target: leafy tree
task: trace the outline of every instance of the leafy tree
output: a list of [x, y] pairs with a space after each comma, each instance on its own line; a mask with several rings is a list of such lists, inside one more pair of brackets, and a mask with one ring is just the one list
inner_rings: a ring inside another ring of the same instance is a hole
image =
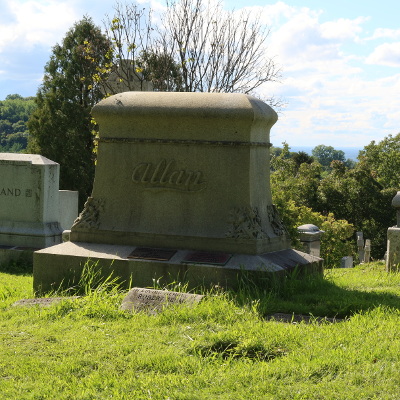
[[305, 152], [304, 151], [300, 151], [296, 153], [293, 153], [292, 157], [298, 168], [300, 168], [301, 164], [305, 163], [310, 164], [311, 164], [314, 162], [314, 158], [310, 156]]
[[339, 162], [334, 166], [333, 172], [322, 180], [318, 188], [318, 196], [319, 200], [316, 210], [325, 214], [332, 212], [336, 218], [345, 219], [354, 225], [358, 231], [363, 231], [365, 238], [372, 239], [373, 248], [371, 253], [374, 258], [381, 259], [386, 249], [386, 240], [387, 228], [395, 223], [395, 214], [390, 205], [391, 201], [397, 191], [389, 189], [383, 190], [383, 187], [375, 180], [371, 171], [365, 163], [358, 163], [354, 169], [349, 169]]
[[27, 122], [35, 107], [34, 97], [23, 98], [20, 94], [11, 94], [13, 95], [8, 95], [4, 101], [0, 101], [0, 151], [5, 152], [20, 152], [25, 150], [27, 146], [28, 136]]
[[317, 205], [317, 190], [320, 183], [321, 175], [321, 165], [316, 162], [308, 163], [310, 159], [299, 165], [296, 160], [292, 155], [297, 153], [290, 153], [288, 144], [284, 143], [284, 146], [280, 155], [271, 157], [271, 186], [274, 202], [278, 206], [283, 208], [285, 203], [292, 199], [297, 206], [304, 206], [314, 209]]
[[51, 57], [45, 68], [44, 80], [38, 91], [36, 100], [37, 106], [28, 123], [30, 134], [29, 151], [41, 154], [60, 164], [60, 189], [79, 190], [81, 204], [85, 201], [91, 190], [94, 174], [93, 134], [95, 127], [92, 123], [90, 113], [91, 108], [103, 97], [101, 89], [101, 81], [108, 72], [112, 58], [109, 41], [93, 23], [90, 18], [84, 17], [68, 31], [61, 45], [54, 46]]
[[[339, 238], [333, 238], [331, 234], [324, 235], [324, 242], [329, 238], [343, 250], [348, 245], [344, 246], [337, 244], [343, 239], [350, 247], [355, 247], [355, 238], [342, 235], [339, 225], [343, 227], [345, 223], [351, 224], [354, 229], [365, 232], [363, 236], [372, 240], [372, 258], [381, 259], [386, 249], [386, 238], [387, 228], [395, 223], [395, 212], [390, 206], [392, 199], [397, 189], [385, 188], [375, 178], [376, 172], [372, 171], [364, 158], [352, 168], [347, 167], [346, 162], [333, 160], [330, 165], [330, 170], [322, 173], [322, 166], [316, 162], [308, 164], [306, 160], [298, 166], [296, 162], [296, 153], [290, 153], [288, 145], [284, 142], [284, 146], [280, 154], [271, 156], [271, 185], [273, 200], [282, 214], [287, 220], [288, 228], [292, 233], [292, 237], [296, 237], [296, 228], [301, 223], [313, 223], [322, 229], [340, 233]], [[329, 221], [340, 224], [334, 229], [328, 229]], [[327, 245], [323, 245], [325, 249], [330, 249], [326, 255], [330, 257], [332, 249]], [[317, 221], [317, 213], [319, 218], [326, 218], [320, 224], [311, 221]], [[309, 220], [301, 218], [302, 212]], [[351, 254], [344, 252], [342, 256]]]
[[373, 141], [360, 152], [358, 158], [361, 162], [368, 166], [376, 180], [386, 188], [395, 188], [400, 189], [400, 133], [395, 136], [390, 135], [384, 138], [381, 142], [377, 143]]
[[144, 80], [151, 82], [155, 91], [183, 91], [183, 80], [180, 65], [169, 55], [157, 49], [153, 49], [151, 50], [143, 51], [137, 62]]
[[297, 227], [306, 224], [314, 224], [324, 231], [321, 237], [321, 257], [324, 259], [325, 267], [334, 267], [339, 265], [342, 257], [354, 254], [354, 248], [353, 243], [349, 240], [353, 237], [355, 230], [354, 226], [345, 220], [336, 219], [332, 212], [326, 215], [313, 211], [310, 207], [296, 205], [295, 201], [289, 199], [287, 202], [277, 204], [278, 210], [289, 233], [292, 240], [292, 245], [297, 249], [302, 250], [298, 237]]
[[312, 156], [327, 170], [330, 166], [331, 162], [335, 160], [345, 162], [345, 154], [342, 150], [338, 150], [334, 149], [334, 147], [321, 144], [315, 147], [312, 151]]

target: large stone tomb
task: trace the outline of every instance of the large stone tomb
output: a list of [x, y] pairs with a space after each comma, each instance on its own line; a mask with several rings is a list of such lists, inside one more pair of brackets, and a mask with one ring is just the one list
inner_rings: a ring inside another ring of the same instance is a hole
[[93, 192], [71, 230], [70, 242], [36, 252], [34, 256], [34, 287], [36, 291], [45, 290], [78, 276], [85, 261], [90, 258], [136, 286], [151, 286], [154, 280], [188, 280], [191, 285], [206, 284], [236, 285], [239, 270], [258, 271], [284, 271], [299, 266], [321, 268], [321, 259], [291, 249], [288, 235], [272, 203], [269, 180], [269, 132], [278, 115], [267, 105], [256, 98], [240, 94], [127, 92], [109, 97], [96, 105], [91, 112], [99, 125], [98, 154]]
[[59, 164], [39, 155], [7, 153], [0, 153], [0, 243], [1, 247], [41, 248], [48, 247], [61, 242], [61, 228], [59, 224]]

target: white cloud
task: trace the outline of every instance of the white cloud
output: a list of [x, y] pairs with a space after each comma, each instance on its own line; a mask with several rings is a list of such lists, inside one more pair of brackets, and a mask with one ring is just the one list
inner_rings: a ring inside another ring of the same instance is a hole
[[375, 29], [373, 34], [371, 37], [367, 38], [369, 40], [385, 38], [393, 39], [395, 40], [400, 38], [400, 29], [376, 28], [378, 29]]
[[358, 41], [358, 36], [363, 30], [361, 25], [369, 20], [369, 18], [363, 17], [359, 17], [355, 19], [347, 19], [341, 18], [337, 20], [333, 21], [329, 21], [320, 25], [322, 37], [329, 39], [343, 40], [350, 39]]
[[[305, 8], [299, 9], [293, 7], [294, 13], [285, 12], [289, 17], [281, 23], [278, 29], [272, 31], [269, 49], [283, 67], [283, 85], [265, 85], [263, 94], [266, 98], [272, 89], [277, 96], [282, 96], [288, 103], [271, 133], [271, 140], [276, 146], [285, 141], [294, 146], [316, 145], [322, 143], [336, 147], [345, 146], [362, 147], [372, 141], [399, 131], [400, 122], [399, 101], [400, 75], [377, 79], [370, 78], [364, 68], [365, 57], [361, 53], [367, 48], [361, 45], [365, 35], [364, 24], [368, 21], [367, 17], [333, 19], [326, 22], [321, 22], [321, 13]], [[373, 60], [392, 64], [400, 63], [400, 46], [392, 44], [377, 49]], [[380, 32], [388, 35], [394, 32]]]
[[24, 2], [7, 0], [8, 13], [11, 17], [9, 23], [2, 22], [0, 26], [0, 52], [4, 52], [7, 49], [11, 49], [16, 46], [20, 49], [32, 49], [35, 45], [51, 46], [61, 39], [70, 26], [78, 19], [74, 9], [69, 2], [60, 2], [56, 0], [37, 1], [33, 0]]
[[380, 45], [376, 47], [374, 51], [367, 57], [366, 62], [369, 64], [388, 66], [395, 67], [400, 67], [400, 42], [395, 42], [393, 43], [385, 43]]

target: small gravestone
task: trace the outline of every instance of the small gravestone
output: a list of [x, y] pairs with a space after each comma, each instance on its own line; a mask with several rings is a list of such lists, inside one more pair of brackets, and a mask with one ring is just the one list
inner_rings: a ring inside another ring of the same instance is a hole
[[59, 223], [59, 164], [39, 155], [7, 153], [0, 153], [0, 244], [3, 245], [24, 248], [44, 248], [60, 243], [62, 230]]
[[300, 237], [300, 241], [302, 244], [305, 252], [314, 256], [318, 257], [320, 256], [321, 236], [325, 231], [320, 230], [316, 225], [310, 224], [304, 224], [297, 228]]
[[341, 268], [353, 268], [353, 257], [351, 256], [346, 256], [341, 259]]
[[177, 305], [182, 304], [191, 305], [200, 302], [204, 296], [203, 295], [184, 293], [170, 291], [139, 288], [132, 288], [122, 302], [121, 309], [130, 312], [137, 312], [144, 311], [153, 314], [163, 310], [163, 308], [169, 305]]
[[322, 259], [290, 248], [289, 236], [272, 201], [270, 186], [270, 150], [269, 131], [277, 119], [276, 111], [260, 100], [244, 94], [199, 93], [125, 92], [104, 99], [93, 108], [92, 113], [99, 126], [97, 162], [93, 191], [71, 229], [70, 241], [36, 252], [34, 256], [34, 291], [50, 291], [53, 285], [72, 284], [79, 276], [87, 259], [97, 262], [107, 276], [112, 272], [126, 282], [132, 281], [135, 286], [148, 287], [156, 280], [189, 282], [190, 287], [205, 285], [238, 286], [238, 275], [244, 271], [257, 275], [279, 272], [283, 275], [298, 267], [304, 270], [321, 271]]

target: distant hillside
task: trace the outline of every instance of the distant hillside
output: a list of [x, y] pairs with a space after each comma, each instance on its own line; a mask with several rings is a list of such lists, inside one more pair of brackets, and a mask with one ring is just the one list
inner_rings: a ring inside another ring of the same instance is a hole
[[[357, 157], [359, 152], [362, 148], [352, 147], [338, 147], [332, 146], [337, 150], [341, 150], [345, 153], [345, 157], [346, 159], [350, 159], [354, 161], [357, 161]], [[310, 155], [312, 155], [312, 150], [313, 150], [315, 146], [314, 147], [306, 146], [290, 146], [290, 144], [289, 143], [290, 149], [290, 151], [295, 152], [303, 151]]]
[[26, 149], [28, 140], [29, 133], [27, 129], [26, 123], [35, 107], [34, 97], [23, 97], [18, 94], [11, 94], [13, 95], [8, 95], [4, 101], [0, 101], [0, 152], [13, 152], [15, 153], [24, 151]]

